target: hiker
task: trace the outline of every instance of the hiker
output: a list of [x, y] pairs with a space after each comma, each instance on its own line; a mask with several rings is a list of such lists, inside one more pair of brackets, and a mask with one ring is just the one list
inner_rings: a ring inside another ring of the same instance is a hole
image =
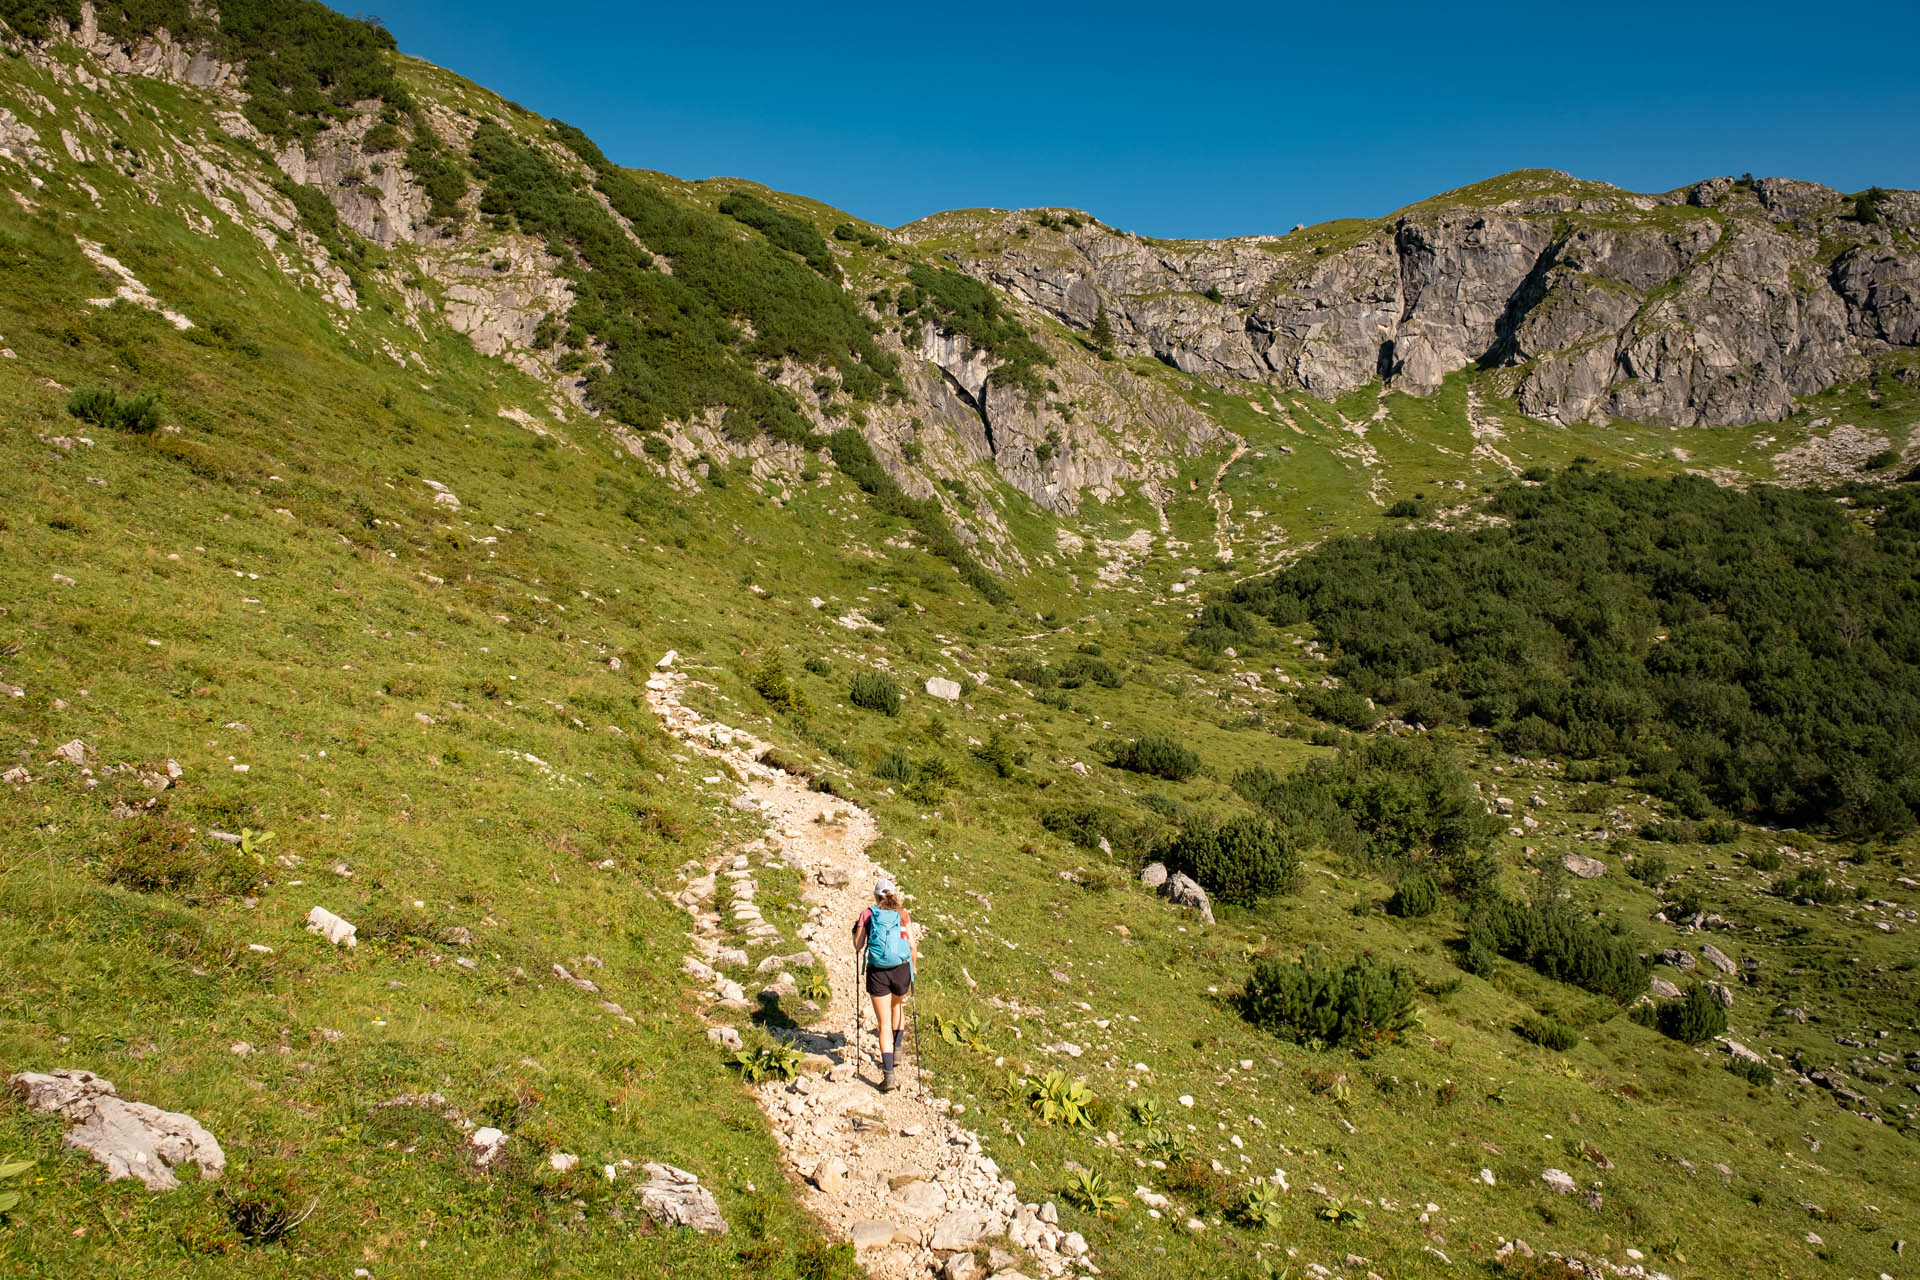
[[911, 989], [917, 962], [917, 948], [910, 919], [902, 904], [897, 885], [882, 875], [874, 886], [874, 904], [863, 910], [854, 927], [856, 953], [864, 947], [866, 959], [866, 989], [873, 1003], [883, 1071], [880, 1091], [889, 1092], [896, 1088], [895, 1064], [905, 1036], [902, 1008]]

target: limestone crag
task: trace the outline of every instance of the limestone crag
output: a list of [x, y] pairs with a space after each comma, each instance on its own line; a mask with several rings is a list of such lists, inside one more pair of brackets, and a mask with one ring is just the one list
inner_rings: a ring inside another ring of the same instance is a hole
[[1154, 241], [1053, 211], [942, 214], [904, 229], [908, 239], [940, 237], [966, 271], [1084, 331], [1104, 308], [1122, 348], [1220, 382], [1261, 382], [1332, 398], [1374, 381], [1414, 394], [1430, 393], [1448, 373], [1475, 366], [1511, 368], [1515, 395], [1528, 413], [1561, 422], [1621, 416], [1674, 425], [1721, 425], [1784, 418], [1799, 397], [1864, 373], [1870, 356], [1920, 342], [1920, 257], [1911, 246], [1920, 221], [1920, 192], [1885, 192], [1867, 212], [1829, 187], [1783, 179], [1714, 180], [1663, 195], [1640, 195], [1554, 173], [1527, 171], [1452, 192], [1376, 221], [1331, 223], [1290, 234], [1208, 242]]

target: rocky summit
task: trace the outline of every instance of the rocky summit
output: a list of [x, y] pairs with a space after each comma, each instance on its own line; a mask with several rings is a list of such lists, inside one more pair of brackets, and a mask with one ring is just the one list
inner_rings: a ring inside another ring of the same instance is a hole
[[1463, 368], [1496, 369], [1524, 412], [1556, 422], [1627, 418], [1670, 425], [1725, 425], [1784, 419], [1800, 397], [1864, 375], [1872, 356], [1915, 343], [1920, 324], [1920, 272], [1911, 237], [1920, 217], [1920, 192], [1877, 192], [1869, 200], [1793, 179], [1710, 179], [1670, 193], [1639, 194], [1549, 171], [1521, 171], [1450, 192], [1379, 219], [1349, 219], [1279, 234], [1209, 242], [1165, 241], [1118, 231], [1072, 211], [942, 213], [903, 229], [906, 236], [951, 252], [967, 271], [1083, 332], [1105, 311], [1121, 346], [1210, 379], [1269, 383], [1332, 399], [1373, 382], [1425, 396]]
[[[6, 0], [0, 10], [0, 1058], [0, 1271], [15, 1275], [678, 1276], [701, 1280], [1779, 1276], [1906, 1276], [1920, 1215], [1920, 1038], [1912, 996], [1920, 913], [1920, 193], [1741, 176], [1640, 195], [1553, 171], [1513, 172], [1394, 211], [1219, 242], [1151, 239], [1074, 209], [956, 210], [893, 228], [742, 179], [687, 180], [615, 162], [585, 132], [405, 53], [382, 25], [302, 0]], [[898, 1011], [855, 929], [890, 881], [915, 955]]]

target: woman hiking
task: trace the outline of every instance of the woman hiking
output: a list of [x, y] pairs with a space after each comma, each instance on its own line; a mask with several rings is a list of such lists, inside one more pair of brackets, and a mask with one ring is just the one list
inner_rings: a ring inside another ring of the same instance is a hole
[[874, 886], [874, 904], [863, 910], [853, 929], [856, 953], [864, 947], [867, 965], [866, 989], [873, 1002], [883, 1070], [880, 1091], [889, 1093], [897, 1087], [895, 1071], [904, 1036], [902, 1007], [910, 992], [917, 962], [917, 945], [910, 919], [903, 906], [897, 886], [883, 875]]

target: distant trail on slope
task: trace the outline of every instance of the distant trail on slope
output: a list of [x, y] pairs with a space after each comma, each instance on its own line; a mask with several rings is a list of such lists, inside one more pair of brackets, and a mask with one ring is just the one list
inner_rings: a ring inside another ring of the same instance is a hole
[[1244, 438], [1228, 433], [1235, 442], [1235, 447], [1229, 458], [1224, 461], [1218, 469], [1210, 487], [1209, 498], [1216, 512], [1215, 540], [1218, 557], [1224, 561], [1231, 561], [1233, 557], [1230, 534], [1231, 530], [1230, 517], [1232, 502], [1223, 492], [1222, 485], [1230, 467], [1248, 451], [1249, 446]]
[[[747, 968], [746, 946], [774, 948], [753, 972], [773, 978], [765, 989], [778, 992], [787, 967], [804, 967], [809, 959], [829, 977], [832, 1016], [819, 1027], [775, 1033], [810, 1055], [808, 1072], [792, 1082], [770, 1081], [754, 1089], [789, 1166], [810, 1182], [804, 1199], [835, 1239], [852, 1241], [873, 1280], [925, 1280], [953, 1253], [1002, 1234], [1023, 1246], [1049, 1277], [1093, 1265], [1082, 1238], [1045, 1221], [1051, 1207], [1021, 1202], [1014, 1185], [982, 1150], [978, 1134], [959, 1125], [953, 1105], [926, 1087], [910, 1040], [899, 1091], [882, 1095], [871, 1025], [856, 1043], [856, 973], [849, 931], [882, 870], [865, 852], [879, 833], [874, 817], [859, 806], [813, 792], [797, 777], [759, 762], [770, 743], [704, 717], [679, 701], [689, 677], [673, 668], [670, 653], [647, 681], [648, 703], [670, 733], [695, 751], [723, 762], [747, 781], [732, 803], [764, 819], [764, 836], [688, 865], [688, 887], [674, 899], [694, 917], [692, 940], [700, 955], [688, 957], [682, 971], [707, 983], [709, 1037], [722, 1044], [753, 1009], [744, 987], [721, 971]], [[790, 868], [799, 873], [810, 915], [798, 931], [812, 954], [781, 955], [779, 932], [758, 914], [756, 875]], [[729, 897], [723, 911], [718, 901], [723, 884]]]

